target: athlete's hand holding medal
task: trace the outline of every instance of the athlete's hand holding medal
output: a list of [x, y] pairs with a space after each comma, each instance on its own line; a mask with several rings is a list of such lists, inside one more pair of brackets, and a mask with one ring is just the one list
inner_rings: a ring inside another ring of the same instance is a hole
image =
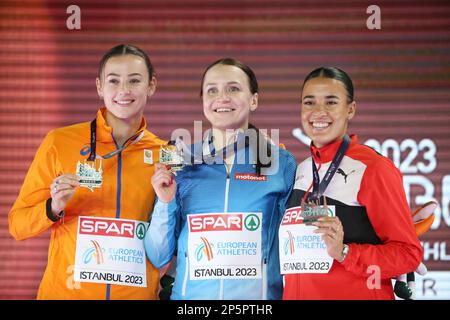
[[50, 192], [52, 200], [51, 205], [52, 212], [55, 217], [57, 216], [60, 217], [61, 213], [65, 208], [68, 201], [74, 196], [75, 190], [80, 184], [79, 182], [80, 178], [75, 175], [71, 174], [64, 174], [55, 178], [50, 186]]
[[344, 246], [343, 242], [344, 236], [344, 232], [342, 224], [340, 220], [337, 216], [333, 217], [325, 216], [320, 218], [315, 222], [310, 223], [318, 228], [313, 232], [322, 235], [321, 239], [325, 242], [327, 249], [328, 254], [334, 259], [338, 261], [342, 261], [344, 257], [343, 256], [343, 252]]
[[183, 157], [183, 148], [180, 143], [175, 143], [171, 142], [166, 146], [161, 146], [159, 162], [155, 164], [155, 172], [151, 180], [154, 190], [160, 201], [167, 203], [171, 202], [174, 198], [176, 193], [176, 183], [174, 177], [177, 171], [180, 171], [186, 164]]

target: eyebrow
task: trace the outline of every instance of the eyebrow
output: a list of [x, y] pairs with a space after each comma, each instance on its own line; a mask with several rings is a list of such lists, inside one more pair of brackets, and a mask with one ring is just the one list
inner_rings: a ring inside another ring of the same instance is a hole
[[[231, 81], [226, 83], [227, 85], [232, 84], [236, 84], [241, 85], [239, 82], [235, 81]], [[205, 84], [206, 86], [211, 85], [216, 85], [218, 84], [214, 82], [210, 82]]]
[[[143, 76], [139, 73], [133, 73], [128, 75], [129, 77], [134, 76]], [[115, 73], [110, 73], [106, 76], [108, 77], [109, 76], [121, 76]]]
[[[329, 96], [324, 97], [327, 99], [341, 99], [337, 96], [333, 95], [329, 95]], [[303, 100], [306, 99], [313, 99], [316, 97], [312, 95], [307, 95], [309, 96], [305, 96], [303, 99]]]

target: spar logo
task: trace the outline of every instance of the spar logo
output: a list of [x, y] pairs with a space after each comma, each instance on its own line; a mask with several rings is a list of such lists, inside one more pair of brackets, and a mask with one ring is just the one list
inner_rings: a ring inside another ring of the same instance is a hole
[[244, 219], [244, 214], [240, 213], [230, 213], [228, 214], [215, 214], [193, 215], [188, 216], [190, 232], [224, 231], [242, 231], [244, 227], [247, 231], [253, 231], [257, 230], [260, 226], [261, 222], [259, 217], [255, 214], [248, 214]]
[[145, 236], [146, 232], [146, 228], [144, 224], [145, 223], [138, 223], [136, 227], [136, 235], [138, 239], [142, 240]]
[[104, 219], [84, 217], [80, 217], [79, 233], [87, 235], [104, 236], [122, 237], [129, 238], [134, 238], [135, 234], [138, 239], [142, 239], [145, 237], [146, 229], [144, 223], [137, 223], [134, 221], [114, 219]]
[[301, 206], [296, 207], [292, 208], [286, 210], [281, 223], [283, 225], [297, 224], [308, 223], [313, 222], [322, 217], [327, 216], [334, 216], [334, 212], [330, 207], [326, 206], [322, 206], [307, 206], [303, 211]]
[[291, 208], [286, 210], [281, 223], [283, 225], [295, 224], [299, 224], [303, 223], [303, 219], [301, 207], [299, 206], [297, 207]]
[[243, 223], [243, 214], [207, 214], [203, 215], [188, 215], [190, 230], [190, 232], [220, 231], [241, 231]]
[[244, 221], [244, 225], [246, 229], [250, 231], [254, 231], [258, 229], [260, 225], [260, 219], [257, 215], [253, 214], [248, 214]]
[[105, 249], [101, 247], [99, 243], [97, 241], [91, 240], [92, 246], [93, 247], [90, 247], [83, 253], [82, 260], [84, 264], [88, 264], [92, 262], [95, 262], [95, 264], [99, 265], [104, 263], [104, 259], [103, 254], [105, 251]]
[[213, 251], [213, 245], [204, 237], [199, 238], [201, 239], [202, 243], [199, 245], [195, 251], [195, 256], [197, 261], [201, 261], [205, 256], [208, 262], [212, 260], [214, 256]]
[[284, 246], [284, 251], [285, 255], [288, 255], [288, 253], [291, 255], [295, 253], [295, 245], [294, 238], [291, 232], [288, 229], [287, 234], [288, 232], [288, 237], [289, 238], [285, 239]]

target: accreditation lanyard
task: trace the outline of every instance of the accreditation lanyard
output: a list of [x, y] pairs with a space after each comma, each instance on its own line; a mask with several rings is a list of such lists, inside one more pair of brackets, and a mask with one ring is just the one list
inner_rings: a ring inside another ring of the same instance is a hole
[[[122, 151], [126, 148], [136, 143], [143, 138], [144, 134], [144, 133], [143, 129], [142, 131], [138, 132], [131, 137], [121, 146], [116, 150], [102, 156], [97, 156], [101, 159], [108, 159], [116, 155]], [[91, 122], [90, 127], [90, 146], [91, 150], [90, 154], [88, 158], [88, 161], [95, 161], [96, 159], [96, 119], [95, 119]]]
[[313, 184], [313, 191], [308, 197], [309, 201], [315, 200], [319, 200], [325, 191], [331, 181], [339, 166], [350, 144], [350, 140], [349, 135], [345, 134], [341, 143], [322, 181], [320, 179], [318, 170], [314, 161], [314, 157], [312, 157]]

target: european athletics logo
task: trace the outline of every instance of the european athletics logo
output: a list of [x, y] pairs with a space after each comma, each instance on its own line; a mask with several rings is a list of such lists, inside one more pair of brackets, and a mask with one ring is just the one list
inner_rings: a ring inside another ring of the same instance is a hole
[[295, 253], [295, 247], [294, 238], [291, 232], [289, 231], [287, 231], [288, 235], [288, 238], [285, 240], [284, 245], [284, 249], [285, 255], [288, 255], [288, 251], [291, 255]]
[[205, 255], [208, 261], [209, 261], [213, 259], [213, 252], [212, 248], [213, 246], [205, 237], [201, 237], [202, 242], [197, 248], [195, 251], [195, 256], [197, 260], [198, 261], [202, 260], [202, 259]]
[[92, 244], [93, 244], [93, 248], [88, 248], [83, 255], [82, 259], [84, 264], [89, 264], [95, 257], [96, 264], [102, 264], [104, 261], [103, 253], [104, 249], [102, 248], [101, 247], [97, 241], [91, 240]]

